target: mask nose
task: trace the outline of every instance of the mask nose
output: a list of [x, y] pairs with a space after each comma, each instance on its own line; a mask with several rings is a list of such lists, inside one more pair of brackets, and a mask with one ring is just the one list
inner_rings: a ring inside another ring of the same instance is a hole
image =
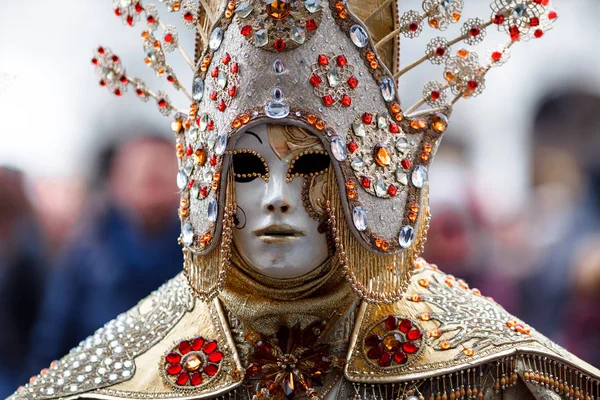
[[280, 204], [268, 204], [266, 209], [270, 212], [274, 213], [278, 211], [282, 213], [283, 214], [287, 213], [290, 209], [289, 205], [283, 201], [278, 203]]
[[285, 177], [280, 177], [275, 174], [273, 174], [269, 180], [264, 201], [264, 207], [268, 214], [290, 214], [293, 209], [290, 198], [289, 188], [285, 181]]

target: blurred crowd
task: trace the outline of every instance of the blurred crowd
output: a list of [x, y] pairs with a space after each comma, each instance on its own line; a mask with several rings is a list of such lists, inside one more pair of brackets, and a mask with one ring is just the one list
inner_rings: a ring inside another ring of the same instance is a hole
[[[118, 314], [130, 308], [181, 269], [181, 252], [177, 242], [179, 227], [176, 210], [179, 201], [175, 185], [176, 163], [173, 145], [168, 139], [147, 130], [109, 142], [98, 150], [94, 162], [95, 167], [85, 183], [75, 180], [30, 180], [20, 172], [5, 166], [0, 169], [0, 357], [8, 362], [0, 363], [0, 399], [8, 396], [14, 389]], [[431, 192], [433, 216], [425, 257], [448, 273], [461, 277], [537, 329], [592, 364], [600, 365], [600, 309], [597, 305], [600, 298], [600, 158], [600, 127], [594, 118], [600, 114], [600, 96], [583, 92], [551, 93], [541, 100], [532, 121], [528, 200], [500, 219], [492, 218], [484, 210], [493, 199], [478, 198], [470, 184], [472, 171], [468, 141], [460, 142], [449, 132], [436, 158], [431, 179], [442, 189]]]

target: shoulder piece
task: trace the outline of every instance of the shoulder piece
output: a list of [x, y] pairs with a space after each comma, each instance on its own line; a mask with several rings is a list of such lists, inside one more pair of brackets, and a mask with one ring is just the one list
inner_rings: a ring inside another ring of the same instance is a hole
[[599, 371], [571, 354], [507, 312], [490, 298], [483, 297], [477, 289], [470, 289], [465, 282], [440, 272], [437, 267], [419, 259], [413, 276], [403, 299], [391, 305], [376, 305], [363, 303], [359, 312], [349, 350], [345, 374], [350, 381], [364, 383], [389, 383], [422, 380], [465, 371], [474, 367], [493, 364], [494, 368], [507, 362], [514, 367], [502, 374], [523, 373], [527, 370], [542, 371], [546, 364], [578, 376], [597, 381], [600, 377]]
[[240, 384], [241, 378], [237, 372], [242, 369], [220, 305], [216, 300], [210, 303], [196, 302], [185, 277], [180, 274], [143, 300], [134, 308], [119, 316], [82, 342], [60, 361], [56, 361], [7, 400], [38, 400], [87, 398], [110, 399], [114, 398], [149, 399], [183, 398], [192, 399], [211, 397], [231, 390]]

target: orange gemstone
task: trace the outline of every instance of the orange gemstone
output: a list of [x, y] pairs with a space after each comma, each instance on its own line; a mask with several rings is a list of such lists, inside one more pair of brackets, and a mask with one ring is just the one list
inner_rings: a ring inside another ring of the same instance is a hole
[[176, 2], [174, 3], [173, 3], [171, 7], [173, 12], [178, 12], [180, 9], [180, 2]]
[[429, 313], [423, 313], [420, 315], [420, 319], [423, 321], [430, 321], [431, 319], [431, 317]]
[[507, 327], [511, 328], [517, 325], [518, 322], [515, 320], [510, 320], [506, 322]]
[[354, 190], [356, 186], [356, 183], [354, 181], [350, 180], [349, 179], [346, 183], [346, 188], [350, 190]]
[[421, 301], [421, 297], [418, 295], [413, 295], [410, 297], [410, 301], [415, 302], [419, 302]]
[[344, 10], [339, 11], [338, 16], [342, 19], [347, 19], [348, 17], [348, 12], [345, 8]]
[[423, 146], [424, 151], [428, 153], [431, 153], [432, 149], [432, 145], [428, 143]]
[[420, 154], [422, 160], [425, 161], [429, 160], [429, 153], [425, 152], [421, 152], [421, 156]]
[[455, 78], [455, 75], [451, 72], [447, 72], [446, 71], [445, 76], [446, 81], [451, 82], [453, 82]]
[[250, 115], [248, 114], [243, 114], [240, 118], [243, 124], [247, 124], [250, 120]]
[[437, 29], [439, 26], [439, 22], [436, 18], [433, 18], [429, 19], [429, 24], [432, 28]]
[[466, 349], [462, 352], [468, 357], [472, 357], [475, 353], [476, 352], [472, 349]]
[[376, 60], [370, 62], [370, 67], [373, 69], [377, 69], [379, 65], [378, 61]]
[[204, 147], [199, 147], [201, 148], [196, 149], [193, 156], [194, 160], [199, 166], [203, 166], [205, 164], [206, 160], [206, 153]]
[[375, 54], [371, 52], [367, 52], [366, 57], [368, 61], [372, 61], [376, 59], [376, 55]]
[[200, 239], [200, 243], [202, 247], [206, 247], [211, 240], [212, 236], [210, 232], [206, 232]]
[[416, 212], [420, 211], [418, 210], [420, 209], [418, 204], [416, 203], [412, 203], [410, 206], [411, 211]]
[[142, 33], [142, 37], [144, 40], [148, 40], [149, 36], [149, 35], [148, 31], [143, 31]]
[[233, 12], [232, 11], [228, 9], [227, 11], [226, 9], [225, 16], [228, 20], [229, 19], [233, 16]]
[[382, 145], [376, 145], [374, 151], [374, 159], [377, 164], [382, 167], [386, 167], [390, 165], [391, 161], [391, 156], [387, 148]]
[[441, 336], [441, 332], [438, 330], [433, 330], [429, 332], [429, 336], [433, 338], [439, 338]]
[[227, 10], [234, 10], [235, 8], [235, 3], [234, 1], [230, 1], [228, 4], [227, 8], [229, 9]]
[[463, 280], [461, 279], [460, 278], [457, 282], [461, 288], [465, 289], [469, 289], [469, 288], [468, 284]]
[[393, 114], [399, 113], [401, 112], [401, 108], [399, 104], [397, 103], [393, 103], [391, 106], [391, 110]]
[[461, 16], [461, 14], [457, 12], [455, 12], [452, 17], [454, 21], [454, 22], [458, 22], [460, 20]]
[[349, 199], [353, 200], [357, 198], [358, 195], [356, 191], [354, 190], [349, 190], [347, 193]]
[[335, 6], [337, 11], [340, 11], [345, 9], [345, 6], [343, 2], [339, 1], [338, 1]]
[[425, 288], [429, 287], [430, 283], [427, 279], [420, 279], [418, 282], [420, 286], [425, 287]]
[[440, 348], [443, 350], [447, 350], [451, 348], [451, 343], [445, 340], [440, 342]]
[[432, 125], [431, 125], [434, 131], [438, 133], [443, 133], [446, 131], [448, 124], [448, 119], [444, 114], [438, 113], [433, 116], [432, 121]]
[[316, 122], [315, 126], [318, 130], [322, 130], [325, 128], [325, 124], [324, 121], [320, 120]]
[[404, 118], [403, 114], [401, 113], [396, 113], [394, 116], [395, 120], [399, 122], [403, 120]]
[[276, 20], [282, 20], [286, 18], [290, 14], [291, 10], [291, 6], [290, 2], [285, 2], [281, 0], [275, 0], [268, 4], [266, 9], [267, 15]]
[[418, 120], [412, 120], [410, 123], [411, 127], [414, 129], [424, 129], [427, 125], [426, 121], [421, 119], [416, 119]]
[[461, 49], [458, 51], [458, 55], [462, 58], [466, 58], [469, 54], [469, 51], [465, 49]]
[[481, 291], [479, 289], [473, 288], [472, 291], [472, 293], [479, 296], [481, 295]]
[[447, 286], [452, 287], [454, 286], [454, 281], [449, 279], [446, 279], [445, 282]]
[[184, 155], [184, 151], [182, 148], [181, 150], [177, 150], [177, 154], [176, 152], [178, 158], [181, 159], [182, 159]]
[[307, 117], [307, 122], [312, 125], [314, 125], [315, 124], [317, 120], [317, 116], [310, 114]]
[[235, 119], [232, 123], [232, 127], [236, 129], [241, 127], [242, 125], [242, 124], [241, 120], [237, 119]]
[[418, 214], [414, 212], [410, 212], [408, 215], [409, 220], [414, 223], [417, 219], [418, 218]]

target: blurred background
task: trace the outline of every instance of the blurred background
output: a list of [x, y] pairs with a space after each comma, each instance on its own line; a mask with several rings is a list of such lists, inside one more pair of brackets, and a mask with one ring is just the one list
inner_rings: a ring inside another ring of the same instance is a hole
[[[95, 46], [104, 44], [121, 56], [130, 75], [141, 77], [155, 89], [168, 88], [144, 63], [140, 37], [113, 15], [110, 1], [53, 2], [34, 0], [26, 2], [3, 1], [0, 5], [0, 359], [0, 398], [6, 397], [17, 387], [119, 313], [126, 310], [181, 269], [181, 252], [176, 242], [178, 235], [175, 149], [169, 119], [160, 117], [153, 103], [140, 103], [132, 93], [117, 99], [99, 86], [90, 62]], [[600, 53], [596, 48], [600, 27], [588, 16], [600, 12], [598, 0], [557, 0], [558, 25], [540, 40], [514, 46], [510, 62], [489, 75], [484, 93], [476, 99], [459, 102], [453, 113], [452, 122], [431, 171], [432, 222], [425, 256], [447, 272], [463, 278], [543, 333], [594, 365], [600, 365], [600, 182], [600, 67]], [[422, 92], [418, 75], [400, 83], [406, 106]], [[181, 58], [174, 54], [168, 59], [182, 82], [191, 82], [191, 77]], [[424, 47], [402, 48], [405, 61], [420, 58]], [[489, 15], [485, 1], [472, 8], [473, 16]], [[192, 49], [192, 37], [179, 39], [185, 48]], [[184, 97], [171, 95], [176, 104], [186, 104]]]

